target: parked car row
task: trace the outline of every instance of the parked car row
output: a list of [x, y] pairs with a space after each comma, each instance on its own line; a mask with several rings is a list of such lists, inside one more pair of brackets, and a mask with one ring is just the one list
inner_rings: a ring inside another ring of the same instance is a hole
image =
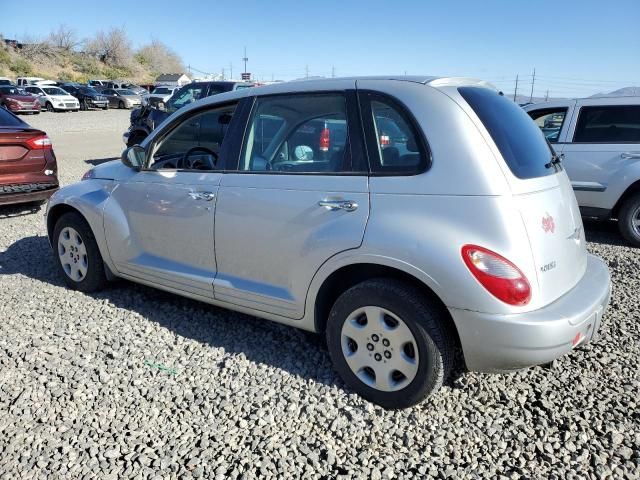
[[[62, 188], [50, 198], [45, 221], [58, 272], [70, 288], [88, 292], [104, 288], [108, 278], [120, 277], [324, 335], [336, 370], [355, 392], [387, 408], [400, 408], [415, 404], [440, 387], [453, 368], [457, 350], [461, 350], [468, 370], [500, 372], [549, 362], [594, 339], [610, 297], [610, 278], [606, 264], [588, 253], [578, 205], [563, 165], [541, 132], [522, 109], [483, 82], [457, 78], [389, 77], [308, 81], [241, 90], [237, 86], [203, 82], [179, 90], [158, 112], [173, 118], [154, 117], [144, 140], [124, 151], [121, 162], [106, 162], [87, 172], [79, 183]], [[223, 89], [229, 94], [202, 99]]]

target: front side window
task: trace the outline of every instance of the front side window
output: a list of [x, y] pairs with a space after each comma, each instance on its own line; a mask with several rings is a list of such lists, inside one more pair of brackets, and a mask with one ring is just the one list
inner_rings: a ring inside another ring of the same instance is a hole
[[511, 100], [493, 90], [482, 87], [461, 87], [457, 88], [464, 100], [468, 103], [485, 127], [512, 173], [520, 179], [528, 179], [546, 176], [556, 173], [556, 168], [552, 168], [550, 161], [553, 155], [553, 151], [540, 130], [523, 109]]
[[344, 171], [349, 157], [346, 100], [343, 94], [302, 94], [298, 95], [265, 97], [257, 99], [249, 124], [238, 170], [260, 172], [305, 173], [334, 173]]
[[547, 109], [528, 111], [529, 115], [540, 129], [550, 143], [554, 143], [558, 142], [560, 134], [567, 112], [567, 108], [556, 108], [554, 109]]
[[581, 107], [579, 115], [573, 141], [579, 143], [640, 143], [640, 105], [621, 105], [617, 106], [597, 106]]
[[236, 105], [231, 105], [201, 112], [186, 117], [165, 136], [153, 145], [149, 168], [156, 170], [165, 169], [194, 170], [218, 170], [223, 167], [220, 158], [223, 142], [227, 133]]

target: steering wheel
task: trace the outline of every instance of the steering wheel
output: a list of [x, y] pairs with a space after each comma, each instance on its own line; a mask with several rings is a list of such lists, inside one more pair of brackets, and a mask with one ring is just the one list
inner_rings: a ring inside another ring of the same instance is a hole
[[[179, 169], [197, 169], [203, 166], [207, 167], [207, 169], [213, 169], [219, 157], [217, 153], [208, 148], [201, 146], [197, 146], [189, 149], [185, 153], [176, 163], [176, 167]], [[189, 161], [188, 156], [197, 151], [201, 151], [212, 155], [214, 158], [213, 164], [209, 165], [205, 162], [199, 159]]]

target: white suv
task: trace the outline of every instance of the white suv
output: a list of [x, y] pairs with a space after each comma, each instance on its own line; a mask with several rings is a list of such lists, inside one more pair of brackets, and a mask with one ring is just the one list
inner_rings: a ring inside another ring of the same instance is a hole
[[41, 106], [49, 112], [62, 111], [70, 110], [71, 111], [78, 111], [80, 107], [78, 99], [74, 97], [64, 90], [55, 86], [28, 86], [24, 89], [30, 93], [37, 96]]
[[526, 106], [525, 109], [542, 130], [549, 142], [553, 144], [557, 154], [563, 157], [563, 163], [569, 176], [583, 215], [600, 219], [617, 218], [621, 234], [634, 246], [640, 246], [640, 97], [602, 97], [548, 102]]

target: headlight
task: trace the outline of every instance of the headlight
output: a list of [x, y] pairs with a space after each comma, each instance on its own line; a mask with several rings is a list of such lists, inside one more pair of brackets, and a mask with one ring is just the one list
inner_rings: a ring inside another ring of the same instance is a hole
[[81, 179], [82, 181], [91, 179], [95, 177], [95, 174], [94, 169], [90, 169], [83, 175]]

